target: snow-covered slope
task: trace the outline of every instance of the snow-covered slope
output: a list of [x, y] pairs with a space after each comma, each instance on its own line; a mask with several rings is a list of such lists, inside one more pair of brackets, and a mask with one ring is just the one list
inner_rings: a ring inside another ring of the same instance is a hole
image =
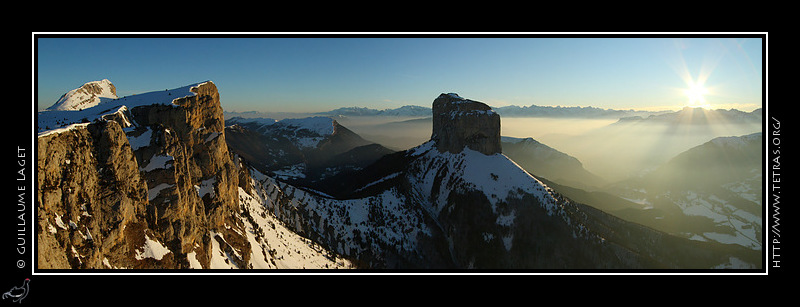
[[[109, 116], [116, 116], [120, 115], [125, 116], [124, 112], [137, 106], [157, 104], [174, 105], [173, 101], [184, 97], [197, 95], [191, 90], [209, 81], [199, 83], [164, 91], [156, 91], [114, 99], [101, 99], [96, 103], [80, 105], [83, 107], [77, 108], [69, 108], [77, 105], [69, 103], [63, 105], [63, 108], [55, 106], [37, 113], [37, 130], [38, 136], [42, 136], [51, 133], [62, 131], [78, 125], [84, 125], [98, 118]], [[81, 92], [76, 89], [76, 93]]]
[[[396, 189], [390, 189], [371, 197], [343, 200], [334, 199], [316, 191], [298, 188], [251, 169], [251, 193], [239, 189], [241, 204], [251, 218], [248, 228], [252, 230], [248, 236], [252, 246], [281, 255], [280, 251], [285, 250], [295, 254], [281, 261], [265, 260], [276, 263], [271, 266], [344, 268], [349, 268], [353, 264], [333, 256], [329, 251], [352, 258], [358, 258], [365, 263], [369, 263], [370, 259], [381, 258], [391, 254], [414, 254], [419, 248], [418, 236], [430, 236], [431, 229], [425, 225], [425, 216]], [[323, 245], [311, 243], [310, 239]], [[254, 266], [258, 266], [256, 262], [262, 260], [254, 260]], [[252, 259], [265, 259], [260, 256]], [[377, 264], [380, 268], [386, 264]]]
[[283, 136], [290, 140], [299, 148], [316, 148], [322, 140], [336, 132], [335, 121], [328, 117], [316, 116], [318, 117], [298, 118], [289, 118], [278, 121], [273, 119], [265, 118], [247, 118], [235, 117], [227, 120], [225, 124], [239, 124], [246, 125], [254, 130], [264, 134], [273, 134]]
[[313, 148], [318, 146], [320, 142], [326, 137], [334, 134], [335, 130], [334, 120], [327, 117], [310, 117], [306, 118], [297, 118], [285, 119], [278, 121], [273, 125], [274, 129], [282, 131], [284, 135], [292, 133], [295, 136], [291, 138], [297, 146], [301, 148]]
[[742, 136], [738, 136], [718, 137], [711, 140], [712, 143], [720, 147], [730, 147], [736, 150], [741, 150], [745, 147], [750, 145], [754, 142], [760, 143], [762, 139], [762, 132], [759, 132], [751, 134]]
[[[362, 138], [331, 118], [318, 116], [305, 118], [289, 118], [278, 121], [268, 118], [245, 118], [235, 117], [226, 120], [226, 140], [233, 151], [249, 160], [261, 172], [274, 175], [283, 180], [297, 180], [311, 182], [333, 175], [341, 171], [358, 167], [362, 159], [366, 163], [375, 159], [374, 155], [364, 150], [356, 150], [360, 147], [368, 145], [379, 146]], [[342, 155], [352, 156], [352, 160], [359, 161], [342, 162]], [[383, 152], [378, 148], [377, 152]]]
[[740, 136], [717, 137], [701, 145], [692, 148], [678, 155], [645, 176], [616, 184], [615, 194], [642, 203], [645, 211], [662, 212], [650, 221], [645, 220], [641, 222], [656, 228], [675, 233], [700, 241], [714, 241], [727, 244], [737, 244], [750, 249], [762, 250], [763, 203], [762, 148], [763, 143], [762, 132]]
[[[251, 169], [251, 192], [239, 191], [241, 204], [250, 217], [248, 222], [249, 238], [254, 249], [253, 266], [280, 267], [279, 262], [259, 255], [256, 246], [265, 251], [273, 250], [277, 241], [270, 243], [269, 234], [282, 231], [277, 225], [282, 224], [289, 230], [313, 241], [302, 243], [305, 252], [296, 252], [296, 256], [305, 255], [303, 259], [284, 260], [295, 264], [303, 263], [308, 267], [348, 267], [342, 260], [334, 260], [326, 250], [351, 258], [356, 258], [371, 267], [448, 268], [454, 265], [444, 242], [448, 241], [442, 232], [442, 227], [449, 228], [454, 210], [470, 210], [459, 207], [458, 194], [474, 192], [482, 193], [489, 202], [476, 201], [489, 209], [491, 225], [473, 225], [484, 230], [479, 236], [487, 243], [496, 245], [505, 252], [511, 250], [515, 243], [513, 231], [495, 231], [499, 229], [513, 229], [518, 213], [510, 203], [534, 199], [523, 206], [537, 206], [572, 229], [569, 233], [570, 238], [592, 238], [591, 241], [600, 242], [600, 238], [587, 233], [578, 220], [571, 219], [555, 193], [502, 154], [487, 155], [468, 149], [458, 154], [440, 153], [432, 141], [405, 152], [403, 158], [412, 161], [408, 166], [364, 184], [355, 190], [363, 190], [389, 183], [367, 196], [348, 199], [335, 199], [323, 193], [291, 185]], [[464, 256], [461, 246], [451, 246], [459, 256]], [[310, 259], [315, 257], [321, 260], [318, 265], [309, 264]], [[477, 267], [487, 264], [478, 262]]]
[[[278, 219], [270, 210], [268, 194], [266, 193], [264, 181], [266, 177], [255, 171], [256, 177], [263, 181], [250, 180], [251, 192], [250, 193], [239, 187], [239, 203], [242, 210], [242, 221], [245, 225], [247, 239], [251, 247], [250, 263], [253, 269], [348, 269], [353, 268], [353, 263], [327, 250], [321, 246], [295, 232]], [[222, 250], [215, 246], [212, 259], [211, 268], [235, 268], [232, 261], [224, 261], [228, 256]]]
[[439, 152], [432, 140], [408, 151], [409, 156], [418, 157], [411, 165], [409, 175], [409, 181], [417, 183], [416, 187], [421, 195], [430, 195], [438, 197], [432, 203], [433, 212], [438, 214], [450, 193], [448, 189], [442, 189], [441, 186], [464, 190], [469, 189], [482, 192], [490, 202], [495, 210], [497, 203], [512, 197], [519, 197], [523, 194], [534, 194], [551, 213], [555, 210], [555, 199], [551, 190], [502, 153], [488, 155], [466, 148], [460, 153]]
[[[356, 192], [354, 198], [336, 199], [317, 191], [291, 185], [252, 170], [254, 207], [263, 206], [266, 215], [272, 214], [292, 231], [319, 244], [327, 250], [358, 261], [360, 268], [508, 268], [525, 269], [548, 268], [667, 268], [710, 267], [728, 264], [717, 262], [717, 251], [710, 251], [688, 244], [689, 240], [676, 238], [616, 218], [592, 208], [568, 200], [528, 173], [503, 154], [484, 154], [467, 148], [457, 153], [441, 151], [430, 141], [412, 149], [385, 157], [358, 174], [359, 184], [350, 188]], [[696, 257], [704, 252], [712, 256]]]
[[55, 104], [48, 108], [50, 110], [79, 110], [92, 107], [109, 100], [117, 99], [116, 89], [112, 83], [106, 79], [89, 82], [78, 88], [65, 93]]

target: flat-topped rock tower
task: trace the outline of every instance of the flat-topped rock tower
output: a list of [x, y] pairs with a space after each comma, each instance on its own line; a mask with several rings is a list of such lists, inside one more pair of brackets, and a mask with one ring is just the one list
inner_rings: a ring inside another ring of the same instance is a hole
[[433, 101], [432, 111], [433, 115], [433, 129], [431, 138], [440, 152], [446, 152], [457, 153], [462, 151], [465, 147], [488, 155], [501, 152], [500, 123], [500, 116], [484, 103], [463, 98], [454, 93], [443, 93]]

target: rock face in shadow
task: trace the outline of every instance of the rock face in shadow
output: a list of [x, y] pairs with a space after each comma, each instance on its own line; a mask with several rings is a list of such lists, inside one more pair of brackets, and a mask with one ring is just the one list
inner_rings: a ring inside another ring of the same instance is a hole
[[484, 154], [489, 155], [501, 152], [500, 125], [500, 116], [484, 103], [463, 98], [453, 93], [441, 94], [433, 103], [433, 129], [431, 139], [436, 143], [436, 147], [442, 152], [459, 153], [466, 147]]

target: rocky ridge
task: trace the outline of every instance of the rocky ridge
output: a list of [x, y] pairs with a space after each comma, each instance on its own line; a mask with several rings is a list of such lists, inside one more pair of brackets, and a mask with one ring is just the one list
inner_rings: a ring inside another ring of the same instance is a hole
[[247, 266], [250, 252], [238, 214], [238, 185], [239, 171], [225, 143], [222, 111], [216, 86], [210, 81], [181, 88], [105, 102], [92, 107], [73, 111], [48, 110], [39, 114], [38, 161], [38, 268], [189, 268], [194, 262], [207, 269], [210, 265], [213, 245], [240, 257], [232, 257], [238, 265]]

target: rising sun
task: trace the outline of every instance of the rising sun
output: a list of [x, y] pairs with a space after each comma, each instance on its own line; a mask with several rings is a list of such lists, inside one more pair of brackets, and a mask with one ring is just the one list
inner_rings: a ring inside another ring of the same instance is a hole
[[709, 108], [710, 106], [705, 99], [705, 95], [708, 94], [708, 90], [702, 84], [698, 82], [699, 83], [690, 83], [688, 89], [684, 90], [684, 94], [688, 97], [687, 107], [698, 107]]

